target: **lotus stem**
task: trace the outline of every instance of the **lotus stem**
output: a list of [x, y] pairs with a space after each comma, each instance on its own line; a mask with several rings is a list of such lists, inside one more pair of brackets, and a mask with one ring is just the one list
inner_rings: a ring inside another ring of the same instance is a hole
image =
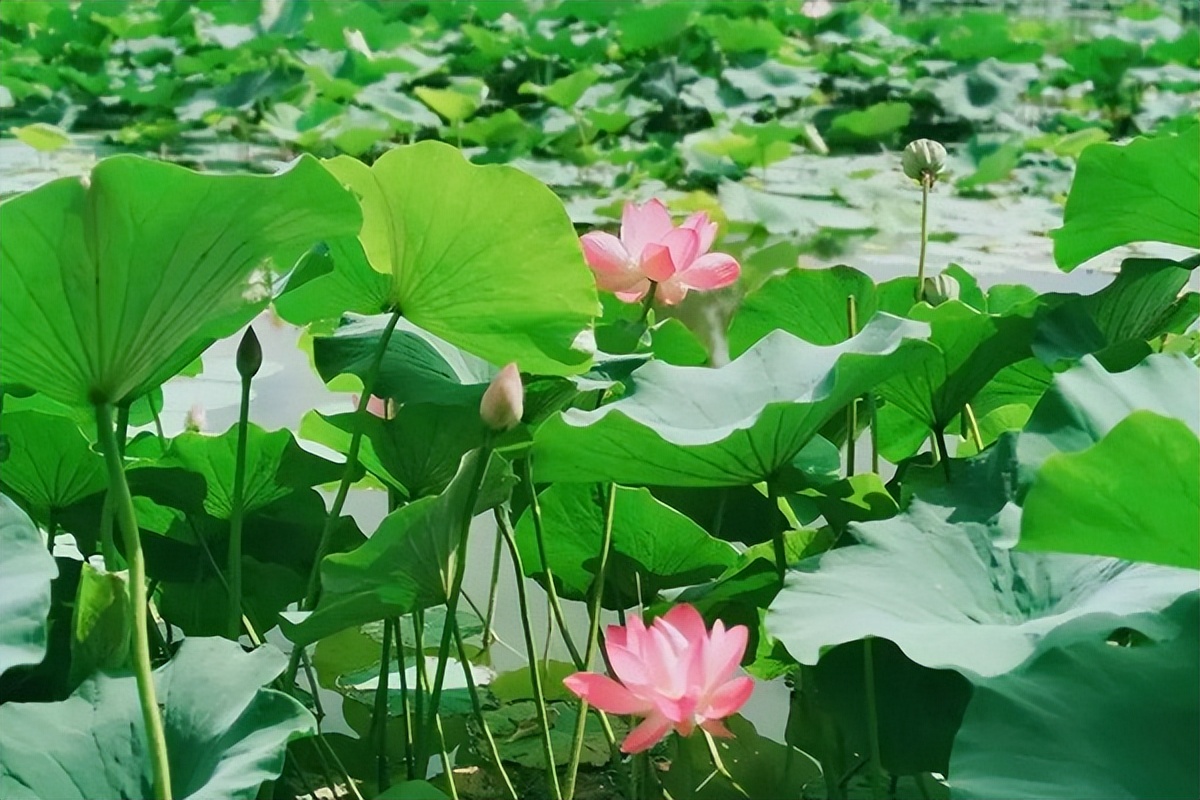
[[[478, 453], [475, 471], [471, 479], [457, 544], [454, 549], [449, 588], [446, 605], [446, 616], [438, 652], [438, 662], [430, 694], [428, 712], [431, 722], [437, 719], [453, 634], [454, 625], [466, 570], [466, 559], [470, 527], [475, 507], [491, 456], [491, 438], [489, 434]], [[419, 752], [418, 762], [423, 772], [428, 763], [428, 748], [424, 746], [428, 739], [429, 722], [423, 725], [422, 747], [418, 748]]]
[[386, 618], [383, 625], [383, 640], [381, 646], [381, 662], [377, 687], [375, 692], [372, 723], [376, 748], [377, 776], [377, 785], [380, 792], [384, 791], [390, 787], [390, 773], [387, 754], [388, 694], [390, 687], [390, 677], [392, 628]]
[[148, 620], [145, 563], [136, 516], [115, 433], [112, 406], [106, 403], [96, 404], [97, 435], [107, 464], [109, 492], [124, 541], [129, 574], [131, 623], [133, 640], [133, 664], [141, 709], [149, 746], [152, 770], [154, 795], [157, 800], [171, 800], [172, 792], [168, 754], [163, 723], [157, 701], [149, 650]]
[[868, 717], [869, 761], [874, 800], [882, 800], [887, 796], [884, 784], [885, 773], [882, 764], [881, 758], [876, 686], [873, 655], [873, 637], [869, 636], [864, 639], [864, 655], [865, 695]]
[[[500, 775], [511, 800], [521, 800], [518, 795], [504, 767], [495, 739], [484, 715], [482, 703], [471, 671], [471, 667], [465, 647], [460, 627], [456, 619], [452, 621], [455, 642], [459, 659], [464, 671], [464, 676], [474, 713], [486, 740], [489, 750], [489, 755], [493, 761]], [[446, 624], [452, 624], [449, 619]]]
[[921, 179], [922, 197], [921, 223], [920, 234], [920, 244], [915, 302], [920, 302], [923, 295], [923, 285], [924, 281], [927, 243], [927, 219], [929, 194], [933, 179], [927, 176]]
[[934, 441], [938, 458], [942, 465], [945, 478], [948, 484], [952, 480], [951, 473], [950, 457], [945, 437], [945, 433], [943, 429], [934, 430]]
[[484, 620], [483, 641], [483, 648], [485, 652], [489, 651], [492, 641], [496, 638], [493, 629], [494, 616], [498, 594], [499, 572], [501, 564], [502, 546], [502, 540], [498, 532], [495, 539], [491, 571], [487, 608]]
[[[857, 417], [857, 408], [858, 398], [856, 397], [851, 400], [847, 410], [847, 434], [846, 473], [848, 478], [854, 475], [856, 470], [856, 447], [858, 418]], [[858, 330], [856, 297], [852, 294], [847, 296], [847, 321], [849, 338], [855, 336]]]
[[535, 704], [538, 712], [548, 780], [554, 800], [562, 800], [562, 794], [558, 779], [541, 676], [537, 663], [537, 649], [533, 636], [521, 558], [510, 526], [501, 515], [499, 529], [509, 550], [515, 574], [518, 601]]
[[700, 729], [703, 735], [707, 744], [710, 755], [716, 772], [732, 785], [736, 791], [740, 793], [743, 797], [750, 798], [750, 795], [746, 791], [733, 777], [724, 764], [711, 734], [707, 731]]
[[645, 324], [652, 309], [656, 294], [658, 285], [656, 281], [650, 281], [650, 287], [642, 303], [640, 316], [637, 324], [640, 326]]
[[251, 381], [252, 377], [247, 375], [241, 378], [241, 390], [230, 519], [227, 565], [229, 585], [228, 635], [235, 643], [240, 636], [242, 612], [242, 543], [245, 497], [245, 482]]
[[874, 392], [868, 392], [866, 396], [866, 404], [869, 421], [871, 452], [871, 468], [874, 473], [879, 474], [879, 438], [877, 408], [877, 401]]
[[413, 758], [412, 745], [413, 728], [405, 657], [400, 625], [400, 617], [395, 617], [385, 621], [385, 625], [393, 627], [400, 683], [400, 694], [401, 714], [403, 718], [402, 733], [402, 743], [405, 760], [406, 779], [413, 780]]
[[459, 800], [459, 796], [454, 779], [454, 774], [450, 764], [448, 752], [446, 748], [443, 728], [440, 714], [435, 713], [434, 716], [435, 729], [438, 736], [439, 748], [439, 754], [442, 761], [443, 768], [451, 800]]
[[964, 412], [968, 421], [969, 429], [970, 433], [975, 445], [977, 452], [983, 452], [983, 447], [982, 438], [976, 416], [970, 403], [964, 404]]
[[[390, 317], [383, 333], [369, 369], [363, 380], [363, 389], [352, 421], [353, 431], [346, 458], [346, 462], [334, 501], [325, 519], [309, 578], [305, 597], [299, 607], [301, 611], [310, 610], [316, 603], [320, 590], [320, 565], [329, 549], [334, 529], [343, 509], [358, 461], [367, 413], [367, 406], [372, 395], [381, 365], [393, 332], [401, 316], [397, 309]], [[300, 659], [301, 645], [293, 648], [285, 676], [284, 685], [287, 692], [292, 693]]]
[[[424, 626], [424, 612], [422, 608], [413, 611], [414, 646], [416, 651], [415, 668], [415, 690], [413, 700], [414, 729], [413, 734], [413, 757], [408, 765], [410, 781], [417, 778], [417, 765], [422, 750], [426, 745], [422, 739], [425, 735], [424, 720], [425, 693], [428, 687], [425, 665], [423, 636]], [[426, 773], [421, 773], [422, 780]]]
[[549, 604], [563, 640], [577, 669], [582, 670], [587, 669], [567, 626], [555, 583], [553, 573], [547, 554], [544, 525], [540, 509], [540, 504], [533, 479], [531, 459], [527, 457], [523, 460], [522, 477], [528, 491], [529, 509], [533, 522], [538, 551], [546, 579], [546, 590]]
[[[599, 627], [605, 580], [611, 547], [617, 489], [616, 484], [609, 483], [604, 516], [603, 532], [598, 567], [589, 602], [589, 627], [585, 648], [583, 670], [589, 669], [599, 640]], [[573, 800], [586, 725], [588, 704], [584, 699], [580, 705], [573, 741], [572, 753], [567, 772], [565, 796], [566, 800]]]

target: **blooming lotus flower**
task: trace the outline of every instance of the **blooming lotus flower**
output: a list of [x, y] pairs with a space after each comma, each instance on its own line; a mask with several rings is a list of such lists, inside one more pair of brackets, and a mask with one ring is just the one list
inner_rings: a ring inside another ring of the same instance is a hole
[[621, 748], [624, 753], [637, 753], [654, 746], [673, 730], [686, 737], [698, 727], [712, 735], [731, 738], [732, 734], [720, 720], [737, 712], [750, 697], [754, 681], [746, 676], [734, 677], [747, 645], [748, 629], [740, 624], [727, 630], [719, 620], [709, 632], [699, 612], [690, 604], [679, 604], [647, 628], [636, 615], [627, 626], [608, 626], [605, 647], [611, 667], [618, 680], [597, 673], [579, 672], [564, 679], [565, 687], [591, 705], [608, 713], [637, 715], [646, 718], [624, 739]]
[[689, 290], [708, 291], [735, 283], [740, 274], [740, 264], [726, 253], [709, 253], [718, 229], [705, 212], [693, 213], [680, 227], [675, 227], [665, 206], [656, 198], [642, 205], [627, 203], [624, 208], [619, 238], [606, 232], [595, 231], [584, 235], [581, 240], [586, 260], [595, 275], [599, 289], [613, 292], [624, 302], [637, 302], [648, 293], [652, 281], [658, 284], [655, 296], [668, 305], [680, 303]]
[[486, 425], [494, 431], [502, 432], [513, 428], [520, 422], [523, 412], [524, 388], [517, 365], [512, 362], [500, 370], [490, 383], [481, 400], [480, 415]]

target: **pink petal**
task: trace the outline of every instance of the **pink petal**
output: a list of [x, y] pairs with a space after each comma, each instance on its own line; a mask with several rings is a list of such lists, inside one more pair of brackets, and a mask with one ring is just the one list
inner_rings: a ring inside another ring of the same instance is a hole
[[666, 614], [656, 620], [655, 624], [664, 622], [670, 625], [682, 634], [684, 638], [693, 644], [707, 638], [708, 631], [703, 618], [693, 605], [686, 603], [682, 603], [672, 607]]
[[627, 647], [627, 627], [616, 625], [608, 625], [605, 630], [604, 639], [606, 649], [608, 646]]
[[637, 697], [621, 684], [606, 676], [593, 673], [580, 672], [563, 679], [564, 686], [570, 691], [593, 706], [608, 713], [619, 714], [644, 714], [651, 710], [651, 705]]
[[651, 280], [660, 282], [668, 279], [676, 273], [676, 265], [672, 258], [670, 249], [666, 245], [658, 243], [650, 243], [643, 248], [638, 270]]
[[618, 238], [608, 233], [595, 231], [580, 237], [586, 261], [596, 277], [597, 286], [604, 291], [628, 290], [643, 278]]
[[[665, 236], [661, 243], [670, 249], [671, 259], [675, 268], [674, 272], [682, 272], [688, 269], [697, 258], [700, 252], [699, 246], [700, 238], [696, 231], [684, 228], [680, 228], [672, 231]], [[647, 277], [654, 279], [648, 272]]]
[[748, 640], [748, 630], [746, 626], [738, 625], [728, 630], [724, 629], [723, 623], [719, 622], [714, 625], [705, 654], [705, 672], [707, 685], [711, 687], [720, 685], [731, 678], [743, 658]]
[[641, 752], [652, 747], [664, 738], [673, 728], [671, 721], [658, 715], [650, 715], [626, 737], [621, 746], [621, 751], [628, 754]]
[[683, 286], [687, 288], [706, 291], [722, 288], [735, 282], [740, 275], [740, 265], [732, 256], [722, 253], [709, 253], [695, 260], [684, 270], [680, 270], [678, 277]]
[[656, 677], [651, 673], [642, 656], [632, 653], [626, 648], [610, 645], [606, 645], [606, 651], [613, 674], [629, 687], [657, 686]]
[[706, 253], [711, 247], [715, 239], [717, 228], [716, 223], [711, 221], [707, 213], [702, 211], [690, 216], [680, 227], [694, 230], [698, 234], [699, 246], [699, 253]]
[[715, 719], [711, 719], [700, 723], [700, 727], [711, 735], [718, 738], [734, 738], [734, 734], [719, 720]]
[[721, 719], [738, 712], [750, 697], [754, 687], [753, 679], [746, 676], [741, 676], [730, 681], [719, 688], [710, 698], [707, 708], [701, 710], [704, 717], [708, 719]]
[[620, 238], [628, 253], [635, 259], [640, 258], [645, 245], [654, 242], [658, 242], [672, 230], [671, 218], [665, 206], [658, 199], [653, 199], [641, 206], [628, 202], [623, 209]]
[[674, 306], [680, 303], [686, 296], [688, 289], [681, 281], [682, 275], [678, 273], [666, 281], [658, 284], [656, 292], [656, 298], [666, 305]]
[[615, 296], [620, 300], [627, 303], [633, 303], [641, 301], [650, 289], [650, 281], [643, 279], [628, 290], [614, 290]]

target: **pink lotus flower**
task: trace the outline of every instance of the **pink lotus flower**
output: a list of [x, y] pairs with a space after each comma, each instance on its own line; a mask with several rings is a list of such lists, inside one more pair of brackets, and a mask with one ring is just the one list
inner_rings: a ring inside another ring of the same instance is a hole
[[674, 227], [666, 207], [656, 198], [642, 205], [627, 203], [623, 209], [620, 238], [608, 233], [596, 231], [585, 234], [581, 239], [586, 261], [595, 274], [599, 289], [613, 292], [624, 302], [638, 302], [650, 289], [652, 281], [658, 284], [655, 296], [668, 305], [674, 305], [683, 300], [689, 290], [708, 291], [732, 284], [740, 276], [740, 265], [732, 256], [720, 252], [709, 253], [718, 229], [705, 212], [693, 213], [680, 227]]
[[578, 672], [564, 679], [564, 686], [586, 702], [608, 713], [638, 715], [646, 718], [626, 738], [620, 747], [625, 754], [644, 751], [663, 739], [672, 729], [684, 736], [690, 735], [697, 726], [712, 735], [731, 738], [732, 734], [720, 720], [737, 712], [748, 699], [754, 686], [751, 677], [734, 677], [748, 642], [748, 629], [740, 625], [728, 629], [718, 620], [709, 633], [699, 612], [690, 604], [679, 604], [647, 628], [636, 615], [624, 626], [608, 626], [605, 646], [611, 668], [620, 682], [596, 673]]

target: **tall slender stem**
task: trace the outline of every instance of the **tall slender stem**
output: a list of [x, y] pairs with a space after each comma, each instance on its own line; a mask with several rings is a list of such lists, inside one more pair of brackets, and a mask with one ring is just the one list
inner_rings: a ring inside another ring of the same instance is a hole
[[498, 533], [495, 540], [492, 563], [487, 608], [484, 622], [483, 639], [482, 643], [484, 651], [488, 651], [495, 636], [493, 629], [494, 615], [498, 596], [499, 580], [499, 572], [501, 564], [502, 548], [502, 540]]
[[241, 390], [230, 519], [227, 565], [229, 584], [229, 605], [227, 623], [227, 633], [232, 640], [237, 641], [241, 630], [242, 606], [242, 540], [245, 494], [245, 483], [251, 380], [251, 376], [242, 376], [241, 381]]
[[[383, 640], [381, 646], [381, 661], [378, 684], [375, 691], [372, 724], [376, 749], [377, 785], [380, 792], [390, 787], [390, 774], [387, 753], [388, 699], [390, 687], [390, 679], [392, 627], [386, 618], [383, 623]], [[403, 669], [403, 664], [401, 659], [401, 669]]]
[[879, 726], [873, 656], [873, 637], [868, 636], [864, 640], [864, 655], [865, 695], [868, 717], [869, 761], [874, 800], [881, 800], [886, 796], [884, 784], [885, 776], [881, 760], [880, 747]]
[[[503, 765], [499, 751], [493, 735], [484, 715], [482, 703], [471, 671], [471, 667], [465, 647], [460, 627], [455, 619], [453, 623], [453, 630], [458, 656], [464, 672], [464, 676], [471, 702], [473, 711], [483, 733], [489, 749], [489, 755], [496, 767], [502, 779], [508, 794], [512, 800], [520, 800], [518, 795]], [[447, 624], [452, 624], [448, 619]]]
[[934, 440], [938, 458], [942, 465], [945, 478], [948, 484], [952, 480], [950, 458], [945, 437], [945, 433], [943, 429], [934, 430]]
[[440, 714], [434, 714], [434, 725], [438, 739], [439, 754], [441, 759], [446, 780], [451, 798], [451, 800], [459, 800], [459, 796], [454, 778], [454, 773], [450, 763], [449, 755], [446, 746], [444, 733]]
[[[856, 449], [858, 418], [857, 411], [858, 397], [851, 400], [847, 410], [847, 435], [846, 472], [848, 478], [856, 473]], [[847, 296], [847, 320], [849, 337], [857, 335], [858, 329], [856, 297], [852, 294]]]
[[[413, 611], [414, 646], [416, 651], [415, 674], [415, 687], [413, 707], [414, 717], [414, 753], [409, 768], [410, 779], [424, 779], [428, 773], [427, 762], [420, 756], [427, 749], [424, 712], [426, 693], [428, 687], [425, 664], [423, 633], [424, 629], [424, 609], [417, 609]], [[418, 761], [421, 765], [421, 770], [418, 774]]]
[[[491, 440], [489, 436], [480, 450], [474, 453], [475, 467], [462, 516], [462, 522], [457, 542], [454, 548], [451, 562], [446, 607], [446, 616], [439, 648], [437, 665], [431, 690], [428, 711], [430, 722], [422, 727], [427, 730], [438, 715], [454, 625], [466, 570], [466, 559], [470, 528], [474, 515], [474, 509], [491, 457]], [[427, 768], [429, 752], [423, 745], [419, 750], [418, 762], [422, 769]], [[422, 732], [422, 745], [429, 741], [429, 737]]]
[[547, 553], [544, 526], [534, 481], [530, 456], [523, 460], [522, 474], [523, 480], [527, 488], [530, 514], [533, 521], [539, 556], [546, 579], [546, 590], [549, 604], [563, 640], [577, 669], [586, 669], [582, 658], [566, 623]]
[[396, 646], [400, 685], [400, 693], [401, 713], [403, 718], [402, 735], [402, 742], [405, 760], [406, 780], [413, 780], [413, 750], [412, 739], [414, 734], [407, 678], [407, 671], [404, 647], [401, 635], [400, 618], [396, 617], [384, 622], [393, 628]]
[[869, 421], [871, 450], [871, 468], [874, 473], [879, 474], [879, 461], [880, 457], [879, 448], [878, 420], [877, 411], [877, 403], [876, 396], [873, 392], [869, 392], [866, 396], [866, 404]]
[[967, 418], [970, 433], [975, 445], [977, 452], [982, 452], [983, 446], [981, 434], [976, 416], [970, 403], [964, 404], [964, 413]]
[[643, 300], [640, 316], [638, 322], [639, 326], [644, 324], [647, 320], [656, 296], [658, 283], [654, 281], [650, 281], [650, 287]]
[[740, 793], [743, 797], [750, 798], [750, 796], [742, 786], [736, 781], [723, 762], [715, 742], [712, 736], [708, 731], [701, 729], [703, 735], [707, 744], [710, 756], [712, 760], [716, 772], [728, 781], [736, 791]]
[[[304, 599], [299, 610], [310, 610], [317, 601], [320, 590], [320, 565], [328, 551], [337, 522], [340, 518], [357, 465], [364, 431], [368, 404], [372, 395], [381, 365], [393, 332], [401, 316], [397, 309], [390, 317], [382, 335], [369, 369], [363, 380], [363, 390], [352, 421], [353, 429], [342, 477], [332, 505], [325, 519], [312, 566]], [[291, 692], [294, 687], [295, 677], [299, 666], [301, 646], [293, 647], [284, 681], [285, 691]]]
[[550, 729], [542, 683], [542, 677], [537, 667], [537, 651], [532, 632], [521, 558], [509, 525], [500, 524], [500, 531], [509, 550], [515, 573], [518, 601], [535, 704], [538, 712], [548, 780], [554, 800], [563, 800], [557, 773], [553, 748], [550, 736]]
[[926, 251], [927, 245], [927, 218], [929, 193], [933, 180], [932, 176], [926, 176], [921, 179], [922, 195], [922, 202], [919, 258], [915, 301], [919, 303], [923, 295], [923, 286], [925, 274]]
[[[589, 626], [585, 649], [583, 670], [589, 669], [599, 638], [599, 627], [605, 580], [611, 546], [617, 486], [610, 483], [606, 502], [602, 540], [598, 566], [589, 601]], [[567, 772], [565, 798], [570, 800], [574, 797], [579, 763], [585, 734], [588, 703], [582, 699], [574, 733], [572, 753]]]
[[168, 755], [164, 728], [156, 697], [149, 648], [145, 563], [136, 516], [115, 433], [112, 405], [96, 404], [97, 435], [107, 464], [109, 491], [122, 533], [129, 572], [131, 626], [133, 639], [133, 664], [151, 760], [154, 793], [156, 800], [169, 800], [172, 796]]

